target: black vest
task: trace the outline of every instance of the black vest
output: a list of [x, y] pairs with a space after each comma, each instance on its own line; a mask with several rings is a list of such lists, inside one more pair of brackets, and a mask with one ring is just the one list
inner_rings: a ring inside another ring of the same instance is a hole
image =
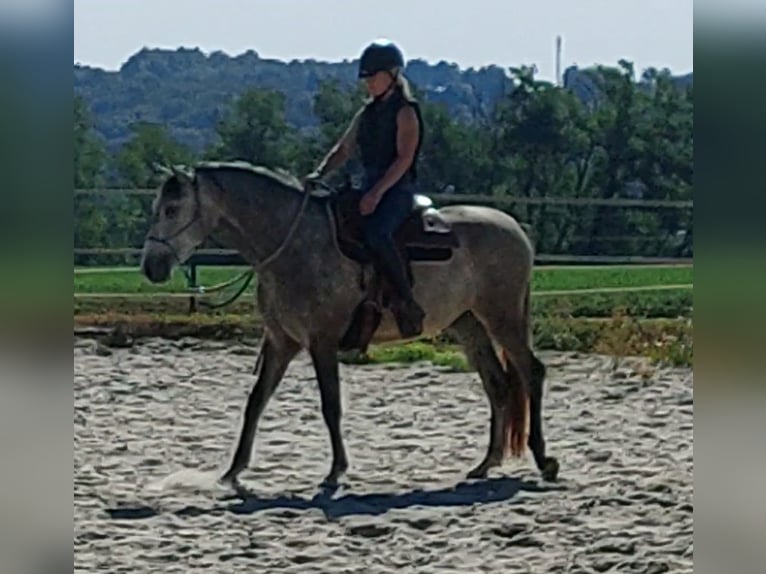
[[416, 166], [423, 137], [423, 123], [421, 113], [417, 103], [406, 100], [400, 90], [396, 89], [387, 99], [373, 100], [366, 105], [360, 117], [357, 133], [357, 142], [360, 152], [361, 162], [365, 170], [380, 173], [385, 172], [395, 160], [397, 155], [397, 114], [403, 106], [410, 105], [414, 108], [420, 127], [420, 135], [413, 162], [403, 179], [409, 175], [414, 181], [416, 177]]

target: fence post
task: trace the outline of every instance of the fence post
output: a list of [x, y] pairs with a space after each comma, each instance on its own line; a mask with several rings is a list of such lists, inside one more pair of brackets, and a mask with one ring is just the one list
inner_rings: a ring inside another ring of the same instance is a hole
[[[191, 261], [189, 265], [188, 287], [191, 289], [197, 289], [197, 270], [195, 262]], [[196, 295], [192, 292], [189, 298], [189, 314], [196, 312], [197, 308], [196, 303]]]

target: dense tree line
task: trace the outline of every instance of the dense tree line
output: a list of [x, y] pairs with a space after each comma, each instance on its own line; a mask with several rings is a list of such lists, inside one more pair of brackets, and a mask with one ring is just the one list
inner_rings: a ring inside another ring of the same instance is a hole
[[[118, 70], [110, 71], [79, 65], [74, 65], [74, 92], [85, 100], [92, 113], [94, 131], [110, 152], [120, 148], [131, 136], [131, 125], [139, 121], [163, 124], [173, 137], [200, 153], [216, 141], [215, 124], [225, 116], [234, 100], [253, 87], [279, 91], [284, 99], [284, 115], [287, 122], [306, 134], [318, 128], [319, 120], [311, 106], [321, 84], [326, 81], [333, 81], [344, 90], [352, 89], [357, 81], [357, 61], [323, 62], [310, 59], [285, 62], [261, 57], [253, 49], [233, 57], [221, 52], [206, 54], [198, 49], [179, 48], [175, 50], [145, 48], [132, 55]], [[446, 62], [430, 63], [417, 59], [409, 59], [406, 73], [421, 88], [423, 96], [430, 101], [447, 104], [452, 118], [469, 120], [488, 112], [500, 96], [513, 86], [504, 68], [493, 66], [465, 70]], [[577, 77], [574, 69], [567, 77]]]
[[[511, 68], [508, 85], [495, 102], [470, 118], [457, 116], [446, 103], [422, 96], [426, 128], [420, 171], [420, 186], [425, 193], [474, 194], [528, 198], [624, 198], [685, 201], [692, 198], [693, 154], [693, 85], [680, 85], [667, 71], [647, 70], [638, 79], [631, 63], [622, 61], [615, 67], [599, 67], [585, 71], [590, 96], [583, 98], [577, 85], [562, 88], [537, 79], [531, 67]], [[152, 163], [189, 163], [199, 159], [242, 160], [290, 170], [298, 175], [308, 172], [334, 142], [364, 98], [360, 88], [337, 79], [320, 80], [313, 98], [307, 104], [318, 125], [308, 130], [289, 122], [286, 95], [278, 89], [262, 87], [245, 90], [224, 109], [216, 123], [211, 143], [201, 150], [173, 135], [164, 123], [132, 122], [128, 139], [119, 149], [109, 153], [93, 129], [92, 111], [80, 95], [74, 101], [74, 187], [145, 188], [159, 184]], [[691, 211], [672, 208], [626, 208], [529, 203], [512, 205], [507, 209], [531, 227], [539, 253], [691, 256]], [[113, 194], [75, 197], [75, 245], [81, 247], [141, 245], [149, 199]], [[91, 257], [80, 257], [77, 264], [104, 260]]]

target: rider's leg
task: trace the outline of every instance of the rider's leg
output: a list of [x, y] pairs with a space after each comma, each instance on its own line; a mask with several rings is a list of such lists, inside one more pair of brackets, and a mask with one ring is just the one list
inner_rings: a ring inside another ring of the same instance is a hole
[[400, 330], [405, 337], [417, 336], [422, 332], [422, 323], [425, 313], [418, 303], [414, 300], [405, 265], [393, 240], [393, 235], [399, 227], [412, 213], [412, 193], [405, 188], [394, 187], [386, 192], [374, 212], [365, 218], [364, 232], [366, 244], [375, 254], [379, 264], [396, 289], [402, 302], [401, 309], [394, 309]]

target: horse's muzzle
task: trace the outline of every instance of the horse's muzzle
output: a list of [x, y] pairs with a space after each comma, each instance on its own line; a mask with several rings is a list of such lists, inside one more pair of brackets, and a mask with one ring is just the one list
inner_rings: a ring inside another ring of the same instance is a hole
[[143, 274], [153, 283], [161, 283], [167, 281], [170, 277], [172, 264], [170, 257], [165, 256], [158, 254], [146, 253], [142, 260], [141, 266]]

